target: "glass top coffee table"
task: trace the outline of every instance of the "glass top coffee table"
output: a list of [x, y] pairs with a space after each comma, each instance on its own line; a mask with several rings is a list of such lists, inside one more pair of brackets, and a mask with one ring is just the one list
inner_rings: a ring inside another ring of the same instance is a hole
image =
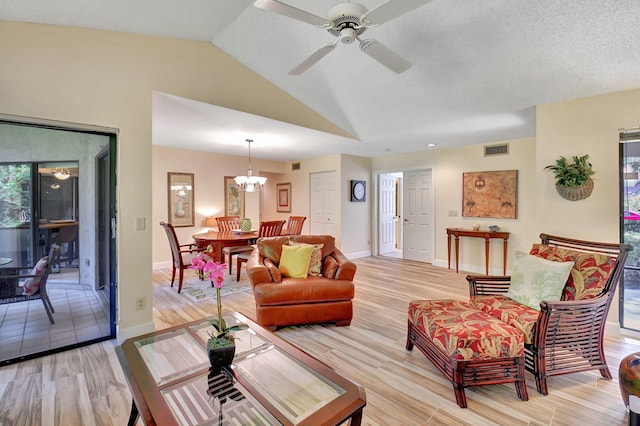
[[228, 323], [241, 322], [249, 325], [249, 329], [234, 333], [236, 340], [236, 353], [232, 365], [220, 371], [211, 371], [206, 350], [207, 331], [212, 329], [205, 319], [129, 339], [115, 349], [131, 390], [133, 399], [129, 424], [134, 424], [141, 415], [146, 425], [160, 424], [165, 425], [338, 425], [350, 419], [351, 425], [360, 425], [366, 400], [364, 388], [339, 375], [329, 367], [239, 313], [234, 313], [231, 318], [224, 318]]

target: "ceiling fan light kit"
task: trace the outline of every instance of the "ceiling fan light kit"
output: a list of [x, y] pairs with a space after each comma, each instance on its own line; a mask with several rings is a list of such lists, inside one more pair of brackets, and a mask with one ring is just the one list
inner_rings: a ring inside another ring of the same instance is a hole
[[330, 8], [327, 19], [289, 5], [278, 0], [258, 0], [253, 4], [258, 8], [283, 15], [325, 29], [338, 38], [335, 41], [324, 46], [314, 52], [305, 60], [289, 72], [290, 75], [297, 75], [304, 72], [333, 50], [338, 40], [345, 44], [351, 44], [357, 39], [360, 43], [360, 50], [389, 69], [399, 74], [405, 71], [410, 67], [411, 63], [387, 47], [372, 39], [362, 40], [358, 37], [368, 28], [374, 28], [425, 4], [432, 0], [389, 0], [370, 10], [358, 3], [343, 3]]

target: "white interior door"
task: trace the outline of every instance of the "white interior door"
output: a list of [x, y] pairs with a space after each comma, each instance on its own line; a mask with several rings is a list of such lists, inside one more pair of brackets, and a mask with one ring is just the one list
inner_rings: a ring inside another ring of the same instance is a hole
[[379, 254], [394, 252], [396, 247], [396, 176], [385, 174], [379, 174]]
[[404, 259], [433, 263], [433, 210], [432, 171], [428, 171], [419, 171], [405, 172], [403, 182], [404, 216], [403, 237], [404, 241], [403, 248], [403, 255]]
[[337, 189], [336, 184], [336, 171], [331, 172], [313, 173], [310, 176], [310, 233], [313, 235], [329, 235], [336, 236], [336, 214], [336, 193]]

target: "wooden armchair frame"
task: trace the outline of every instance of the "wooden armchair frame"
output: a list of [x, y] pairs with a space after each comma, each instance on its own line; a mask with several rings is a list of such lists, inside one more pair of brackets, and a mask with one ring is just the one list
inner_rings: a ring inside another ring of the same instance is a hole
[[[547, 378], [551, 376], [598, 369], [603, 378], [611, 379], [612, 375], [606, 362], [603, 346], [604, 331], [608, 312], [618, 284], [622, 276], [624, 263], [632, 247], [627, 244], [604, 243], [578, 240], [544, 234], [540, 235], [542, 244], [579, 252], [604, 254], [616, 261], [600, 294], [593, 299], [566, 301], [540, 302], [540, 313], [535, 325], [532, 343], [525, 345], [525, 368], [535, 376], [537, 391], [544, 395], [548, 395]], [[470, 285], [470, 296], [493, 295], [505, 295], [510, 284], [510, 277], [486, 276], [476, 276], [468, 275], [467, 279]]]

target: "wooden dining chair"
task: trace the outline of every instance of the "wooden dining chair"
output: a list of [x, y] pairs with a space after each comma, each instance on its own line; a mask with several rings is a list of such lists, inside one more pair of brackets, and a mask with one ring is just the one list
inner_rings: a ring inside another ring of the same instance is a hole
[[288, 220], [287, 225], [285, 230], [283, 230], [282, 235], [301, 235], [303, 225], [306, 219], [306, 216], [290, 216]]
[[179, 244], [173, 225], [165, 222], [160, 222], [160, 224], [164, 229], [167, 235], [171, 249], [173, 262], [171, 287], [173, 287], [176, 274], [176, 271], [179, 271], [178, 286], [178, 293], [180, 293], [182, 288], [183, 282], [184, 270], [188, 268], [191, 264], [191, 259], [197, 254], [207, 249], [205, 248], [198, 248], [195, 243], [183, 244]]
[[[279, 236], [282, 232], [282, 229], [286, 221], [282, 220], [277, 221], [271, 221], [261, 222], [258, 235], [258, 238], [265, 237]], [[255, 245], [249, 245], [245, 251], [239, 252], [236, 255], [236, 265], [237, 269], [236, 274], [236, 280], [239, 281], [240, 277], [241, 267], [242, 263], [246, 263], [251, 253], [255, 247]]]
[[240, 216], [224, 216], [222, 217], [216, 217], [217, 226], [219, 231], [229, 231], [237, 229], [240, 229]]

